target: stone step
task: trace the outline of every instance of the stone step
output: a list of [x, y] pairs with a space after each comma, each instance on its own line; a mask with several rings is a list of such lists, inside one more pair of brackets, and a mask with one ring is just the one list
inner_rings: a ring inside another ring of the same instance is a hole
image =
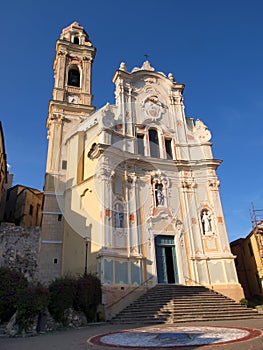
[[120, 320], [130, 320], [130, 319], [134, 320], [138, 320], [147, 318], [148, 319], [152, 318], [165, 319], [169, 318], [176, 319], [190, 318], [193, 319], [200, 317], [204, 317], [214, 319], [218, 319], [218, 317], [252, 317], [257, 316], [257, 314], [251, 313], [243, 314], [245, 313], [233, 312], [228, 312], [230, 313], [224, 312], [213, 313], [209, 312], [201, 312], [188, 314], [182, 313], [175, 314], [169, 313], [163, 313], [161, 312], [157, 314], [148, 314], [126, 315], [128, 314], [123, 315], [119, 315], [118, 318]]
[[186, 297], [206, 297], [213, 297], [217, 296], [218, 297], [225, 298], [225, 296], [219, 295], [215, 293], [179, 293], [181, 294], [175, 293], [170, 293], [167, 291], [166, 293], [160, 294], [155, 293], [153, 294], [149, 294], [145, 296], [149, 298], [153, 297], [163, 297], [167, 296], [171, 297], [172, 296], [177, 298]]
[[213, 313], [205, 311], [196, 311], [198, 312], [190, 313], [185, 313], [181, 312], [177, 313], [167, 313], [163, 312], [153, 313], [145, 313], [129, 315], [130, 314], [120, 314], [119, 313], [118, 318], [125, 319], [135, 319], [152, 318], [150, 317], [157, 318], [165, 318], [169, 317], [178, 318], [193, 318], [197, 317], [204, 316], [211, 318], [213, 318], [217, 316], [225, 316], [229, 317], [233, 316], [238, 316], [243, 317], [250, 316], [255, 317], [253, 316], [258, 316], [263, 319], [262, 315], [261, 315], [256, 312], [251, 311], [251, 312], [221, 312], [215, 312]]
[[[137, 309], [141, 309], [142, 304], [145, 308], [153, 308], [154, 306], [158, 307], [160, 306], [167, 307], [171, 307], [172, 305], [176, 308], [185, 307], [200, 307], [200, 306], [204, 307], [208, 307], [212, 306], [215, 307], [215, 302], [203, 301], [199, 302], [198, 300], [197, 302], [191, 301], [187, 302], [169, 301], [171, 302], [163, 303], [154, 303], [143, 305], [142, 303], [130, 304], [127, 308], [132, 307]], [[227, 307], [227, 306], [243, 308], [246, 309], [246, 307], [242, 305], [238, 304], [234, 302], [233, 303], [229, 303], [227, 301], [220, 303], [220, 302], [216, 304], [217, 307]]]
[[179, 315], [143, 315], [131, 317], [127, 317], [121, 316], [117, 318], [119, 319], [113, 319], [121, 322], [130, 321], [134, 321], [136, 322], [141, 320], [145, 320], [158, 319], [159, 321], [178, 320], [183, 320], [187, 319], [195, 321], [198, 318], [204, 318], [212, 320], [217, 320], [223, 318], [233, 318], [237, 319], [242, 318], [253, 318], [258, 316], [251, 314], [226, 314], [224, 313], [220, 314], [212, 315], [209, 313], [204, 313], [200, 314], [191, 314], [187, 315], [183, 314]]
[[[167, 305], [162, 305], [161, 308], [157, 307], [152, 307], [148, 305], [141, 308], [136, 305], [132, 305], [128, 306], [125, 310], [131, 312], [145, 312], [153, 310], [175, 310], [173, 311], [182, 310], [198, 310], [202, 309], [209, 310], [216, 310], [214, 309], [221, 310], [225, 310], [229, 309], [234, 310], [239, 310], [243, 312], [246, 311], [251, 310], [244, 306], [240, 305], [230, 304], [216, 305], [216, 307], [212, 304], [207, 305], [191, 304], [187, 304], [176, 305], [171, 304]], [[257, 312], [255, 309], [253, 312]]]
[[[154, 319], [154, 318], [143, 319], [143, 318], [132, 319], [126, 320], [128, 319], [117, 319], [119, 320], [114, 319], [110, 322], [114, 323], [118, 323], [122, 322], [126, 324], [162, 324], [179, 323], [194, 322], [198, 322], [215, 320], [215, 318], [213, 317], [207, 317], [201, 316], [203, 317], [187, 318], [189, 317], [179, 318], [174, 318], [171, 320], [164, 319], [158, 318]], [[235, 320], [261, 318], [263, 320], [262, 316], [260, 317], [259, 316], [241, 315], [234, 316], [230, 315], [225, 315], [223, 316], [218, 316], [216, 319], [217, 321], [230, 320], [228, 319]]]
[[152, 301], [144, 301], [146, 302], [141, 301], [137, 301], [135, 305], [138, 307], [144, 306], [145, 305], [152, 306], [156, 306], [167, 305], [173, 303], [175, 304], [173, 305], [187, 305], [191, 304], [200, 305], [210, 305], [208, 304], [224, 305], [229, 304], [234, 305], [238, 305], [240, 304], [233, 302], [235, 301], [228, 302], [227, 300], [223, 300], [221, 301], [216, 299], [208, 300], [200, 300], [192, 299], [188, 300], [186, 299], [182, 300], [170, 299], [172, 300], [168, 300], [158, 301], [160, 300]]
[[244, 313], [249, 314], [247, 313], [254, 314], [258, 314], [257, 311], [250, 310], [236, 309], [226, 308], [228, 309], [219, 309], [215, 310], [210, 308], [211, 309], [205, 309], [201, 310], [192, 308], [194, 309], [189, 309], [185, 310], [181, 309], [179, 310], [175, 309], [159, 310], [160, 311], [152, 310], [141, 310], [143, 311], [135, 310], [137, 311], [132, 310], [128, 310], [122, 313], [119, 313], [119, 316], [126, 315], [129, 317], [132, 317], [136, 315], [141, 315], [148, 314], [146, 315], [163, 314], [172, 314], [177, 315], [182, 314], [186, 314], [186, 310], [188, 315], [191, 314], [208, 313], [208, 312], [215, 315], [215, 314], [224, 313], [230, 313], [235, 314], [237, 313], [242, 314]]
[[216, 301], [217, 303], [228, 302], [228, 303], [231, 302], [234, 304], [238, 304], [233, 300], [229, 301], [227, 299], [213, 298], [198, 298], [194, 297], [178, 299], [171, 297], [173, 298], [167, 298], [154, 299], [149, 299], [137, 300], [137, 304], [141, 304], [148, 303], [155, 304], [153, 305], [164, 303], [168, 303], [172, 301], [179, 303], [187, 303], [192, 302], [201, 303], [214, 302]]
[[157, 285], [150, 290], [144, 295], [139, 298], [133, 303], [127, 307], [114, 317], [113, 322], [136, 323], [166, 323], [181, 322], [205, 320], [243, 319], [253, 318], [259, 315], [255, 310], [249, 309], [222, 295], [204, 287], [169, 285]]

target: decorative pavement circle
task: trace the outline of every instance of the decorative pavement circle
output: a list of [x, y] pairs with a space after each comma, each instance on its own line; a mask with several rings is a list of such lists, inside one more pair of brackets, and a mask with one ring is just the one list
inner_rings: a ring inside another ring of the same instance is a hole
[[154, 326], [150, 327], [140, 328], [99, 335], [88, 339], [91, 344], [113, 347], [140, 348], [157, 348], [191, 346], [212, 345], [216, 345], [247, 340], [262, 335], [260, 330], [246, 328], [226, 327], [187, 326]]

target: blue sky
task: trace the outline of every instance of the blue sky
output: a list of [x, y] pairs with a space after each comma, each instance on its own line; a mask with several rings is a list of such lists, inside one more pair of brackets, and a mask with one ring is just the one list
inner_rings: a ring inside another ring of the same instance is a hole
[[262, 83], [263, 49], [263, 1], [222, 0], [220, 1], [203, 0], [124, 1], [80, 0], [75, 2], [67, 0], [42, 1], [28, 0], [1, 1], [0, 10], [0, 19], [2, 29], [0, 62], [1, 70], [0, 118], [3, 124], [8, 162], [12, 167], [11, 171], [15, 174], [14, 182], [42, 189], [44, 180], [47, 143], [45, 123], [47, 115], [48, 102], [51, 97], [53, 82], [53, 72], [52, 68], [55, 51], [55, 43], [62, 29], [76, 20], [85, 28], [98, 52], [93, 67], [93, 83], [94, 105], [98, 108], [107, 102], [114, 103], [114, 86], [111, 79], [120, 62], [125, 61], [129, 70], [135, 66], [140, 66], [144, 60], [144, 55], [148, 54], [152, 65], [159, 71], [166, 73], [173, 72], [177, 82], [186, 84], [184, 96], [187, 116], [202, 119], [212, 132], [214, 157], [224, 161], [217, 172], [221, 182], [221, 197], [230, 240], [247, 235], [251, 228], [249, 210], [252, 200], [257, 209], [263, 208], [263, 188], [262, 184], [263, 164], [262, 158], [263, 136], [263, 87]]

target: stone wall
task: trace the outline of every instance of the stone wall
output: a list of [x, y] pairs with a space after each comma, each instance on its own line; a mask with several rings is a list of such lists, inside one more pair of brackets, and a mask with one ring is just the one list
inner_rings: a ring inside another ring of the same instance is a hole
[[7, 267], [15, 269], [23, 273], [28, 280], [31, 281], [36, 279], [38, 263], [39, 247], [40, 237], [41, 231], [39, 227], [28, 227], [16, 226], [13, 224], [5, 223], [0, 224], [0, 267]]
[[105, 306], [103, 311], [105, 320], [109, 321], [117, 314], [127, 306], [144, 294], [149, 289], [145, 286], [107, 286], [105, 284], [102, 288], [102, 303]]

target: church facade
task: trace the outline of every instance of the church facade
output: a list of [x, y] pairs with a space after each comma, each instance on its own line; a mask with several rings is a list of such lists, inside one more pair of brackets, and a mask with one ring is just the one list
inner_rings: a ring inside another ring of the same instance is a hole
[[219, 193], [219, 181], [215, 171], [222, 161], [213, 158], [210, 132], [202, 121], [186, 117], [183, 98], [184, 85], [176, 82], [172, 74], [167, 75], [155, 71], [148, 61], [129, 72], [123, 62], [112, 78], [115, 85], [115, 105], [108, 104], [96, 111], [92, 104], [91, 70], [96, 51], [83, 27], [75, 22], [62, 31], [56, 45], [53, 98], [50, 102], [47, 120], [48, 136], [48, 152], [45, 183], [45, 200], [43, 212], [39, 278], [44, 282], [66, 274], [97, 273], [103, 285], [106, 303], [112, 302], [112, 296], [119, 297], [112, 291], [132, 289], [144, 284], [171, 283], [189, 285], [201, 284], [218, 291], [238, 301], [243, 297], [243, 291], [237, 279], [233, 255], [230, 250]]

